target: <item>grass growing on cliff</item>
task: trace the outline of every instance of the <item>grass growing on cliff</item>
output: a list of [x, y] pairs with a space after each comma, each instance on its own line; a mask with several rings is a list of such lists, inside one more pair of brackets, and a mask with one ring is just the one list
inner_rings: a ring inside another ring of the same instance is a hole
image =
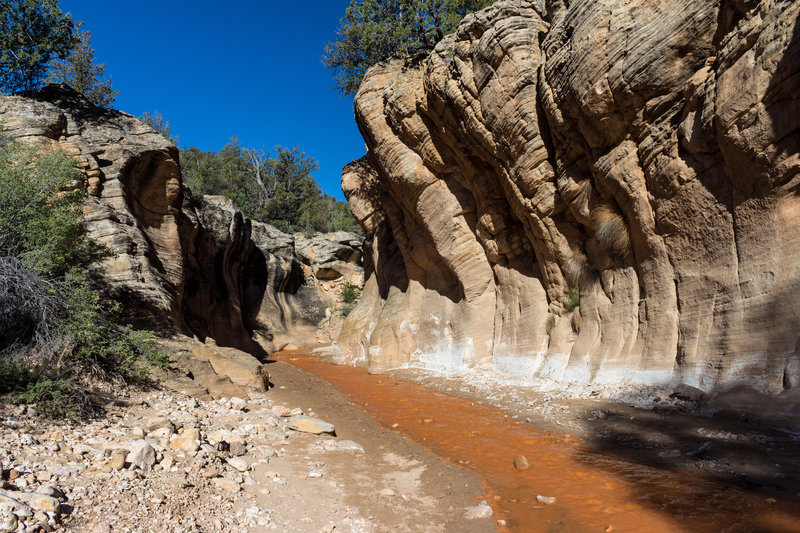
[[568, 291], [565, 304], [565, 309], [568, 311], [572, 311], [580, 306], [580, 296], [577, 292], [573, 291]]
[[347, 304], [353, 303], [360, 295], [361, 289], [356, 285], [348, 281], [344, 283], [340, 291], [340, 296], [343, 302]]
[[146, 377], [147, 365], [166, 365], [166, 358], [158, 351], [153, 334], [121, 326], [115, 319], [117, 309], [104, 305], [99, 294], [87, 284], [86, 268], [90, 263], [111, 256], [109, 249], [85, 237], [81, 222], [83, 197], [82, 178], [71, 158], [61, 150], [42, 154], [38, 149], [4, 139], [0, 134], [0, 393], [16, 393], [11, 400], [27, 404], [37, 403], [37, 411], [45, 415], [74, 418], [87, 412], [89, 405], [81, 387], [81, 379], [94, 378], [119, 382], [139, 382]]

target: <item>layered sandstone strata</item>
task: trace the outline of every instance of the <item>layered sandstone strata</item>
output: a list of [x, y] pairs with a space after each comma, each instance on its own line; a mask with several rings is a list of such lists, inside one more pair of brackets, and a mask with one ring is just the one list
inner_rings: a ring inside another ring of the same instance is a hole
[[135, 118], [119, 111], [96, 108], [69, 87], [52, 85], [26, 96], [0, 96], [0, 118], [4, 135], [50, 149], [65, 149], [76, 158], [89, 194], [84, 208], [86, 225], [90, 237], [110, 247], [115, 256], [91, 267], [90, 276], [107, 299], [122, 303], [125, 322], [166, 334], [184, 334], [208, 342], [210, 351], [217, 345], [238, 348], [254, 355], [263, 355], [291, 342], [310, 337], [318, 322], [326, 316], [326, 305], [312, 284], [307, 284], [302, 266], [296, 257], [294, 238], [270, 226], [246, 219], [226, 197], [195, 197], [183, 187], [178, 150], [172, 143]]
[[685, 382], [708, 390], [743, 382], [773, 393], [800, 383], [800, 309], [794, 301], [800, 293], [800, 32], [798, 1], [679, 2], [624, 0], [586, 2], [502, 0], [470, 16], [427, 57], [380, 64], [369, 70], [355, 99], [356, 119], [368, 145], [368, 155], [344, 169], [343, 188], [366, 233], [364, 297], [345, 323], [339, 342], [341, 360], [379, 370], [408, 364], [454, 370], [485, 365], [520, 376], [603, 382], [625, 379], [648, 383]]

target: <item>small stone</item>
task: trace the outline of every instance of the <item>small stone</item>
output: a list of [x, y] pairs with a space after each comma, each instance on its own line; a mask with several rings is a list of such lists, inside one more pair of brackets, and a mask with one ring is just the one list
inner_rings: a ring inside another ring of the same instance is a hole
[[167, 429], [171, 433], [175, 431], [175, 426], [172, 421], [165, 417], [157, 417], [149, 420], [144, 424], [144, 428], [145, 428], [148, 434], [160, 429]]
[[290, 414], [291, 410], [287, 407], [280, 405], [276, 405], [271, 408], [271, 411], [276, 415], [282, 417], [286, 417], [290, 416]]
[[216, 467], [212, 467], [203, 471], [202, 474], [203, 477], [209, 479], [218, 477], [220, 474], [220, 470]]
[[426, 424], [429, 424], [435, 422], [435, 420], [434, 418], [426, 417], [424, 418], [422, 418], [422, 422]]
[[199, 442], [201, 438], [199, 429], [195, 427], [185, 427], [180, 435], [184, 438], [194, 440]]
[[302, 415], [298, 415], [290, 419], [288, 427], [296, 431], [314, 434], [319, 434], [326, 433], [335, 434], [335, 426], [321, 420]]
[[241, 472], [245, 472], [249, 470], [250, 466], [247, 460], [240, 457], [233, 457], [227, 460], [228, 465], [237, 470]]
[[234, 456], [241, 456], [247, 454], [247, 447], [246, 443], [239, 441], [229, 442], [229, 452]]
[[18, 519], [14, 514], [6, 512], [2, 512], [0, 515], [0, 533], [10, 533], [16, 531], [18, 524]]
[[303, 415], [303, 410], [300, 408], [294, 408], [290, 410], [289, 415], [290, 416], [295, 417], [293, 416], [298, 416]]
[[114, 451], [109, 462], [110, 467], [115, 470], [122, 470], [125, 466], [126, 458], [129, 450], [120, 449]]
[[517, 470], [522, 471], [529, 469], [530, 465], [527, 459], [524, 455], [518, 455], [514, 460], [514, 466]]
[[493, 511], [489, 505], [486, 501], [482, 501], [479, 505], [471, 507], [467, 507], [465, 510], [465, 518], [470, 520], [475, 519], [489, 518], [493, 516]]
[[21, 444], [29, 446], [32, 446], [38, 444], [38, 441], [31, 434], [27, 433], [20, 435], [20, 440]]
[[538, 502], [546, 505], [550, 505], [555, 503], [557, 498], [553, 497], [549, 497], [541, 495], [537, 495], [537, 497], [536, 498]]
[[154, 448], [147, 442], [143, 440], [131, 441], [127, 446], [129, 451], [125, 461], [142, 469], [146, 466], [153, 466], [156, 462], [156, 453]]
[[379, 491], [379, 495], [385, 497], [391, 497], [396, 495], [395, 491], [390, 488], [385, 488]]
[[242, 411], [246, 409], [247, 403], [245, 399], [234, 397], [229, 400], [232, 409]]
[[37, 493], [55, 498], [63, 498], [65, 495], [63, 491], [58, 487], [51, 485], [44, 485], [39, 487], [36, 491]]
[[17, 499], [30, 507], [30, 508], [47, 513], [59, 514], [60, 510], [60, 502], [55, 498], [31, 492], [21, 492], [13, 494]]
[[196, 452], [200, 447], [200, 443], [196, 440], [190, 438], [184, 437], [177, 437], [170, 442], [170, 447], [174, 450], [182, 450], [188, 452]]
[[212, 481], [215, 486], [220, 489], [230, 492], [238, 492], [241, 488], [238, 482], [227, 478], [214, 478]]
[[363, 453], [364, 449], [361, 445], [351, 440], [343, 440], [337, 443], [337, 447], [339, 450], [357, 452]]

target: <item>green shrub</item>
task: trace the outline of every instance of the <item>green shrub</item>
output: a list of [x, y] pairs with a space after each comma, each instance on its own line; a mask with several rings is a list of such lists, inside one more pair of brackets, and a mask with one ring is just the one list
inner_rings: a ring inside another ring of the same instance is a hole
[[361, 288], [356, 285], [350, 282], [345, 282], [340, 291], [340, 296], [343, 302], [347, 304], [353, 303], [360, 295]]
[[340, 307], [340, 311], [344, 317], [348, 316], [355, 306], [354, 304], [346, 304]]
[[567, 296], [565, 304], [565, 308], [567, 311], [571, 311], [580, 306], [580, 296], [577, 292], [573, 291], [568, 291]]
[[552, 314], [548, 314], [546, 321], [546, 331], [549, 335], [552, 332], [555, 327], [557, 320], [557, 319], [556, 315], [551, 313]]
[[55, 379], [43, 378], [28, 385], [24, 393], [15, 395], [12, 399], [13, 403], [29, 405], [34, 404], [38, 414], [52, 418], [66, 418], [72, 420], [77, 420], [91, 411], [91, 406], [86, 396], [74, 379], [59, 378]]
[[118, 324], [118, 305], [109, 307], [103, 304], [98, 293], [87, 285], [86, 268], [90, 263], [112, 255], [109, 249], [85, 237], [81, 222], [84, 193], [73, 160], [63, 152], [42, 153], [31, 147], [5, 141], [0, 133], [0, 393], [21, 392], [15, 397], [21, 403], [36, 403], [40, 414], [57, 417], [75, 417], [89, 409], [77, 377], [91, 376], [118, 382], [141, 382], [146, 379], [148, 365], [166, 366], [169, 360], [158, 349], [153, 333], [135, 330]]

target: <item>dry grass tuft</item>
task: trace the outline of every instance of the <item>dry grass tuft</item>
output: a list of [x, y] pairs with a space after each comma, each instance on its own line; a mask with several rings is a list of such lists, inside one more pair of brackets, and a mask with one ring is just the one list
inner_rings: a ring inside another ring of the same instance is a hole
[[620, 257], [626, 256], [630, 250], [630, 238], [626, 224], [622, 216], [615, 210], [608, 206], [600, 206], [593, 210], [591, 216], [596, 228], [594, 236], [600, 247]]
[[564, 267], [564, 273], [570, 286], [577, 287], [586, 287], [591, 281], [595, 279], [595, 271], [589, 263], [586, 255], [581, 252], [573, 252], [573, 254]]

